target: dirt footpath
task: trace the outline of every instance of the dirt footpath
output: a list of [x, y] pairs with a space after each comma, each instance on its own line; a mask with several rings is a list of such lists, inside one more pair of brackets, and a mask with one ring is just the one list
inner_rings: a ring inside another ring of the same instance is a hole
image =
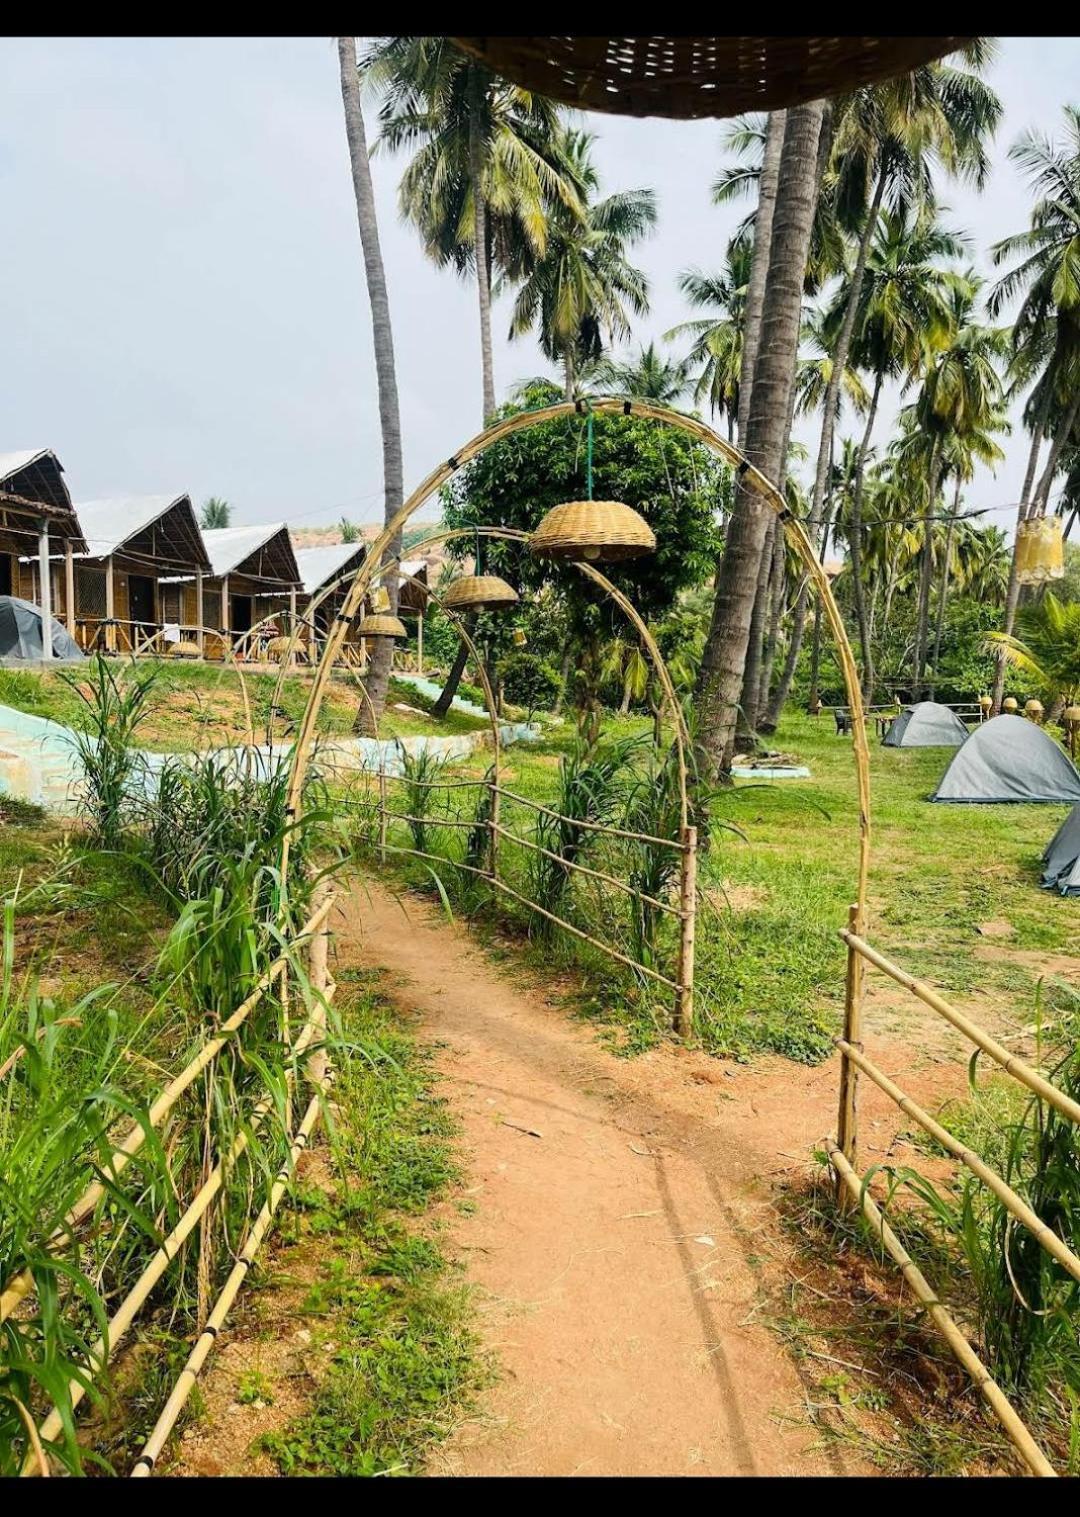
[[[460, 1428], [435, 1456], [435, 1472], [466, 1474], [702, 1475], [863, 1473], [865, 1469], [836, 1447], [823, 1448], [805, 1412], [806, 1390], [795, 1363], [760, 1317], [771, 1290], [796, 1267], [772, 1203], [777, 1176], [808, 1170], [808, 1152], [834, 1124], [836, 1068], [804, 1069], [776, 1059], [750, 1070], [668, 1046], [631, 1060], [616, 1058], [535, 989], [515, 986], [458, 924], [414, 896], [397, 896], [369, 878], [344, 902], [334, 924], [342, 962], [361, 962], [388, 970], [387, 993], [407, 1011], [421, 1013], [426, 1033], [439, 1042], [447, 1092], [463, 1124], [466, 1182], [441, 1213], [481, 1305], [481, 1329], [501, 1369], [476, 1418]], [[889, 1145], [896, 1125], [868, 1094], [863, 1116], [868, 1145]]]

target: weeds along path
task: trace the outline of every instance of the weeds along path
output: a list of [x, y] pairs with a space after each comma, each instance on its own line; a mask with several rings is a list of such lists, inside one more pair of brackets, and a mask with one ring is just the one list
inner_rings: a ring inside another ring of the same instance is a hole
[[770, 1198], [776, 1172], [805, 1162], [809, 1146], [826, 1130], [834, 1101], [835, 1071], [779, 1066], [771, 1074], [737, 1071], [703, 1055], [665, 1047], [633, 1060], [619, 1059], [532, 990], [497, 970], [464, 929], [422, 901], [366, 879], [343, 901], [335, 926], [340, 957], [387, 970], [385, 994], [423, 1017], [425, 1033], [439, 1041], [448, 1094], [463, 1123], [465, 1182], [442, 1209], [451, 1244], [477, 1291], [482, 1332], [499, 1368], [477, 1414], [433, 1454], [433, 1473], [583, 1475], [862, 1473], [850, 1455], [822, 1447], [806, 1416], [807, 1387], [779, 1340], [761, 1320], [792, 1259]]

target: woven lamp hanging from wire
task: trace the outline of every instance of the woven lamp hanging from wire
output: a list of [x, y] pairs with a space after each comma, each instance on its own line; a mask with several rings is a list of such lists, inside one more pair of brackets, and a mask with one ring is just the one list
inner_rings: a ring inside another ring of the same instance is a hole
[[442, 597], [443, 606], [448, 610], [464, 613], [501, 609], [517, 603], [519, 599], [517, 591], [505, 580], [497, 575], [485, 574], [462, 575], [451, 582]]
[[537, 556], [560, 560], [599, 562], [615, 562], [652, 553], [656, 547], [655, 535], [643, 517], [628, 505], [615, 501], [598, 501], [593, 499], [593, 417], [590, 410], [587, 420], [586, 463], [587, 499], [560, 504], [549, 510], [529, 540], [530, 551]]
[[720, 117], [788, 107], [902, 75], [971, 41], [965, 37], [693, 37], [513, 36], [509, 37], [454, 37], [449, 40], [513, 83], [572, 107], [618, 114], [677, 118]]
[[403, 622], [395, 615], [387, 613], [370, 612], [361, 619], [358, 629], [359, 635], [366, 639], [377, 638], [405, 639], [408, 634]]
[[1020, 522], [1017, 528], [1015, 548], [1017, 579], [1020, 584], [1044, 584], [1064, 577], [1065, 570], [1064, 557], [1063, 524], [1060, 517], [1043, 515]]

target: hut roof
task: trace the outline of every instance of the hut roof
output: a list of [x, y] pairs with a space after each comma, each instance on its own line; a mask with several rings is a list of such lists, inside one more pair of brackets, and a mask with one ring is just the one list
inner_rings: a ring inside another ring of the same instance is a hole
[[295, 557], [305, 593], [311, 595], [342, 575], [351, 567], [359, 567], [366, 555], [367, 547], [363, 542], [329, 544], [295, 549]]
[[28, 449], [0, 453], [0, 531], [5, 523], [11, 529], [15, 518], [21, 518], [21, 540], [12, 551], [24, 552], [29, 545], [26, 539], [25, 519], [38, 515], [48, 517], [51, 532], [71, 541], [76, 551], [85, 548], [59, 458], [51, 449]]
[[120, 496], [77, 503], [76, 512], [85, 537], [90, 558], [103, 559], [115, 555], [141, 562], [148, 568], [197, 569], [210, 570], [210, 562], [189, 494], [175, 495]]
[[250, 578], [272, 581], [279, 585], [301, 587], [301, 578], [286, 523], [275, 523], [204, 530], [202, 535], [214, 577], [236, 573]]

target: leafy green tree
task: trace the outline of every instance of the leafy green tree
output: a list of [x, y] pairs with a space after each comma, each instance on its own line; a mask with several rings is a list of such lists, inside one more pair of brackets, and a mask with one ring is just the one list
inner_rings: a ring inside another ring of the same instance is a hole
[[229, 526], [231, 519], [231, 505], [227, 500], [212, 495], [204, 502], [200, 512], [200, 525], [207, 530], [219, 529]]
[[990, 647], [1003, 654], [1005, 662], [1033, 680], [1046, 704], [1055, 710], [1080, 701], [1080, 603], [1063, 604], [1049, 591], [1036, 603], [1019, 609], [1016, 620], [1016, 636], [997, 631], [988, 635]]
[[633, 397], [668, 406], [676, 406], [685, 393], [690, 382], [689, 365], [686, 360], [672, 360], [659, 352], [654, 342], [640, 346], [636, 356], [624, 362], [602, 357], [594, 367], [592, 378], [598, 390], [602, 393]]

